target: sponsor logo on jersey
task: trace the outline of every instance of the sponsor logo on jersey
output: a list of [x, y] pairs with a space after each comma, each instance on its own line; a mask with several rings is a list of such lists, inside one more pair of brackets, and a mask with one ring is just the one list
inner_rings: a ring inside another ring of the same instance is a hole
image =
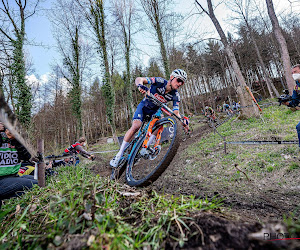
[[162, 94], [166, 93], [165, 92], [165, 88], [157, 88], [158, 92], [160, 92]]
[[165, 98], [157, 93], [155, 93], [154, 96], [160, 101], [164, 103], [168, 102], [167, 101]]
[[160, 83], [164, 83], [164, 79], [160, 77], [157, 77], [156, 80], [156, 82]]
[[168, 94], [164, 96], [170, 100], [172, 100], [173, 96], [171, 94]]
[[155, 83], [155, 77], [152, 77], [150, 78], [152, 83]]
[[297, 85], [295, 85], [294, 90], [298, 93], [300, 93], [300, 87]]

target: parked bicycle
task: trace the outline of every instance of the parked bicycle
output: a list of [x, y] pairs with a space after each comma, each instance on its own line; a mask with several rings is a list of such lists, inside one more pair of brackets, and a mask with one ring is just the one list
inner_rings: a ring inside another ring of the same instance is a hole
[[[165, 171], [175, 156], [181, 140], [182, 138], [182, 129], [178, 127], [180, 123], [177, 122], [179, 121], [184, 124], [183, 118], [178, 117], [167, 105], [156, 99], [154, 95], [150, 93], [150, 94], [146, 96], [152, 102], [161, 108], [156, 114], [151, 117], [149, 117], [143, 122], [142, 126], [135, 137], [127, 147], [117, 167], [112, 169], [111, 179], [119, 179], [125, 170], [125, 178], [128, 185], [141, 187], [149, 185], [158, 179], [161, 174]], [[156, 134], [156, 139], [153, 144], [147, 146], [147, 144], [150, 134]], [[169, 116], [162, 118], [162, 111]]]

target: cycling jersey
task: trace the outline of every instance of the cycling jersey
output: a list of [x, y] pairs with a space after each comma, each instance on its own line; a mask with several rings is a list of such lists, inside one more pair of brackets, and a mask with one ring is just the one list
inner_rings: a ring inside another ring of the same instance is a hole
[[[179, 106], [180, 98], [179, 92], [177, 90], [173, 90], [167, 93], [165, 93], [168, 81], [162, 78], [158, 77], [146, 77], [148, 84], [151, 84], [150, 89], [150, 93], [151, 93], [160, 101], [164, 103], [168, 102], [169, 101], [173, 101], [173, 110], [179, 110]], [[158, 110], [159, 107], [154, 104], [149, 100], [145, 98], [142, 101], [146, 107], [150, 109], [154, 109]]]
[[[168, 81], [162, 78], [158, 77], [146, 77], [148, 84], [151, 84], [150, 89], [150, 93], [151, 93], [160, 101], [164, 103], [166, 103], [170, 101], [173, 101], [173, 111], [178, 110], [179, 110], [179, 106], [180, 98], [179, 92], [177, 90], [173, 90], [167, 93], [164, 92], [166, 92], [166, 88]], [[133, 118], [133, 120], [139, 120], [143, 121], [145, 117], [145, 115], [149, 115], [151, 116], [160, 108], [157, 106], [148, 99], [145, 97], [140, 103], [138, 106]]]
[[214, 111], [211, 107], [207, 107], [209, 108], [206, 108], [205, 112], [208, 112], [211, 116], [214, 112]]
[[77, 142], [76, 143], [71, 145], [67, 148], [64, 151], [64, 155], [69, 155], [67, 154], [73, 155], [71, 154], [76, 154], [78, 153], [87, 158], [91, 156], [89, 153], [82, 148], [81, 143]]

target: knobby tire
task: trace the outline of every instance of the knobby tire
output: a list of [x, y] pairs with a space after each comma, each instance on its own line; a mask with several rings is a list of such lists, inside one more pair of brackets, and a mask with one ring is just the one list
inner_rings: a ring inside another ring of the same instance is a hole
[[126, 169], [126, 181], [128, 185], [133, 186], [140, 187], [144, 187], [149, 185], [158, 179], [161, 174], [165, 171], [173, 159], [177, 152], [178, 147], [179, 147], [182, 135], [182, 129], [180, 128], [176, 119], [172, 117], [166, 117], [156, 122], [153, 128], [153, 131], [163, 125], [173, 123], [174, 131], [173, 137], [170, 145], [166, 153], [162, 159], [159, 163], [151, 172], [141, 179], [135, 179], [132, 174], [133, 167], [136, 162], [136, 157], [142, 147], [144, 141], [147, 134], [144, 134], [139, 140], [128, 162]]

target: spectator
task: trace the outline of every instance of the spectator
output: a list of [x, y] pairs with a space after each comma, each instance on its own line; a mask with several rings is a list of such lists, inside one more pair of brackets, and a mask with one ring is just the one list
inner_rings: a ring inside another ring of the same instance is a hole
[[17, 174], [21, 166], [21, 162], [29, 162], [31, 156], [24, 146], [17, 141], [7, 128], [6, 130], [1, 122], [0, 125], [0, 186], [0, 208], [3, 200], [22, 195], [25, 191], [33, 187], [33, 185], [38, 183], [33, 177], [28, 175], [18, 176]]

